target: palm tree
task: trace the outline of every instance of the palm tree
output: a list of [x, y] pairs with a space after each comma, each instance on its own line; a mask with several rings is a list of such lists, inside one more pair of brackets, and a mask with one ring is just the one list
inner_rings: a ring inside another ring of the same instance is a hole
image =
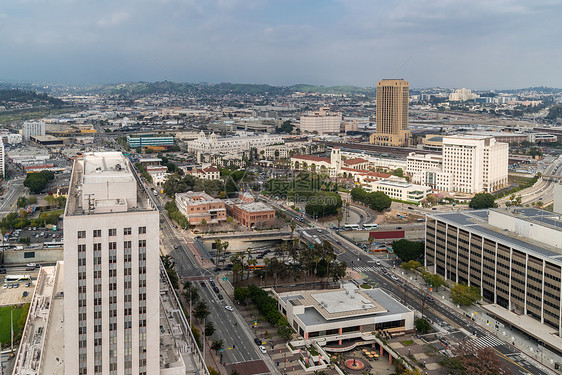
[[322, 258], [320, 256], [316, 255], [315, 254], [313, 258], [315, 265], [315, 277], [317, 274], [317, 270], [318, 264], [321, 260]]
[[247, 274], [247, 279], [249, 279], [250, 267], [251, 265], [254, 266], [254, 270], [257, 263], [257, 259], [248, 259], [247, 262], [248, 267], [247, 268], [248, 273]]
[[325, 258], [326, 264], [326, 275], [327, 281], [329, 280], [330, 270], [330, 266], [333, 260], [332, 256], [331, 255], [327, 255]]

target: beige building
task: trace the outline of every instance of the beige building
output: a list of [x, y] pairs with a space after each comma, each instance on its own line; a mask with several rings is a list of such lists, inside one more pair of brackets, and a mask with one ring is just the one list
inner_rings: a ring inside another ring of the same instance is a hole
[[388, 146], [404, 146], [409, 144], [410, 134], [408, 127], [409, 84], [409, 82], [401, 79], [386, 79], [377, 82], [376, 101], [376, 132], [370, 136], [370, 144]]
[[311, 133], [315, 132], [319, 134], [339, 133], [342, 122], [342, 114], [339, 112], [330, 112], [328, 107], [322, 107], [317, 111], [308, 113], [300, 117], [300, 123], [299, 127], [302, 132], [307, 132]]
[[268, 134], [262, 135], [248, 135], [245, 133], [230, 137], [220, 137], [213, 133], [208, 136], [206, 136], [204, 132], [200, 132], [197, 139], [187, 142], [188, 151], [192, 153], [212, 153], [216, 154], [221, 153], [238, 153], [248, 151], [252, 148], [256, 148], [276, 144], [283, 144], [284, 140], [281, 136]]
[[507, 143], [497, 143], [494, 137], [484, 136], [452, 136], [443, 138], [443, 172], [451, 175], [451, 187], [453, 191], [472, 194], [482, 192], [494, 192], [508, 185], [508, 153], [509, 147]]
[[200, 225], [204, 219], [207, 224], [214, 224], [226, 221], [226, 206], [223, 200], [214, 198], [203, 192], [191, 192], [177, 193], [175, 196], [176, 205], [182, 215], [183, 214], [188, 220], [190, 225]]
[[66, 374], [159, 374], [160, 349], [159, 341], [154, 339], [159, 337], [159, 214], [129, 162], [121, 153], [114, 152], [86, 153], [83, 158], [75, 160], [64, 218], [64, 303], [64, 366]]
[[[426, 223], [426, 235], [425, 266], [449, 280], [479, 287], [483, 298], [493, 310], [503, 310], [499, 315], [517, 315], [551, 327], [552, 333], [541, 339], [545, 342], [557, 339], [554, 345], [557, 350], [561, 348], [562, 326], [562, 298], [561, 294], [562, 264], [562, 222], [559, 215], [533, 208], [513, 208], [441, 213], [428, 215]], [[530, 325], [517, 328], [524, 330], [530, 329]], [[536, 334], [538, 330], [529, 334]]]
[[200, 168], [193, 168], [192, 170], [187, 172], [188, 173], [197, 178], [209, 180], [218, 180], [221, 178], [220, 173], [220, 171], [216, 166], [212, 165], [208, 165]]

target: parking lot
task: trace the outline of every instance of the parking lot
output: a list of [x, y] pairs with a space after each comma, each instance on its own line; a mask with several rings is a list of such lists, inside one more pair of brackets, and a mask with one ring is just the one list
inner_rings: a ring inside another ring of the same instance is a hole
[[21, 239], [29, 237], [31, 243], [57, 242], [62, 241], [62, 231], [57, 228], [56, 232], [55, 230], [38, 227], [26, 227], [28, 228], [14, 230], [9, 237], [8, 241], [11, 243], [18, 244]]
[[[26, 288], [26, 281], [10, 282], [6, 283], [3, 276], [2, 278], [2, 288], [0, 291], [0, 306], [11, 305], [25, 303], [30, 302], [31, 300], [35, 284], [36, 283], [32, 280]], [[31, 275], [33, 279], [38, 275], [35, 273], [30, 273], [26, 272], [25, 275]], [[27, 292], [27, 296], [24, 297], [24, 292]], [[15, 285], [19, 285], [16, 288]]]

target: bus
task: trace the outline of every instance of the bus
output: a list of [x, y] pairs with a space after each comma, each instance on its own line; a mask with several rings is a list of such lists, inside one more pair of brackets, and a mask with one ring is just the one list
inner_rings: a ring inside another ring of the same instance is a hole
[[363, 224], [363, 229], [374, 229], [378, 228], [378, 224]]
[[258, 264], [254, 265], [250, 265], [246, 266], [249, 267], [247, 268], [252, 270], [259, 269], [263, 269], [265, 268], [265, 264]]
[[31, 281], [31, 276], [29, 275], [7, 275], [4, 280], [6, 282], [10, 282], [27, 281]]
[[344, 226], [344, 229], [347, 230], [360, 230], [361, 227], [357, 224], [348, 224]]
[[59, 241], [52, 241], [50, 242], [44, 242], [44, 246], [48, 248], [56, 248], [63, 247], [64, 243], [65, 242]]

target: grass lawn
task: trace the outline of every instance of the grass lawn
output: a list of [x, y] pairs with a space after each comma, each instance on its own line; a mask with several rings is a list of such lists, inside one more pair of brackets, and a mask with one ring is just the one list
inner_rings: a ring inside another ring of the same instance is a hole
[[[0, 308], [0, 342], [3, 346], [10, 342], [11, 333], [10, 324], [10, 312], [13, 308], [14, 337], [17, 337], [19, 332], [17, 328], [18, 321], [24, 310], [23, 306], [19, 308], [14, 308], [14, 306], [4, 306]], [[22, 325], [22, 330], [24, 328]]]
[[516, 184], [521, 185], [527, 183], [533, 179], [531, 178], [521, 176], [513, 175], [508, 175], [508, 183], [512, 184]]

